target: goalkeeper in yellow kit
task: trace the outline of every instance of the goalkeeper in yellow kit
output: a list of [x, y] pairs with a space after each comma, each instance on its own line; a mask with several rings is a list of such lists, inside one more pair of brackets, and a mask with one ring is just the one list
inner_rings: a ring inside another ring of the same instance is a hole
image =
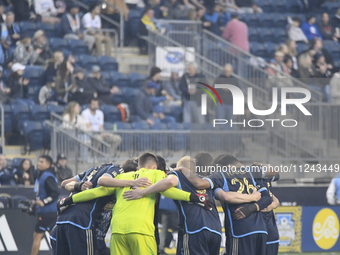
[[137, 178], [146, 177], [150, 180], [153, 185], [148, 188], [155, 192], [159, 192], [166, 197], [173, 199], [193, 202], [208, 209], [213, 205], [213, 200], [204, 194], [198, 194], [182, 191], [173, 187], [177, 185], [178, 181], [176, 177], [167, 177], [163, 171], [157, 170], [157, 157], [151, 153], [144, 153], [138, 160], [139, 170], [135, 172], [124, 173], [112, 178], [107, 175], [101, 177], [98, 182], [101, 187], [84, 191], [74, 195], [68, 198], [64, 198], [58, 201], [58, 208], [60, 212], [73, 203], [83, 202], [100, 197], [111, 195], [115, 193], [116, 199], [116, 203], [113, 209], [111, 224], [111, 234], [110, 251], [112, 255], [144, 255], [148, 254], [153, 255], [157, 255], [157, 247], [154, 232], [155, 234], [154, 218], [156, 194], [154, 193], [137, 200], [127, 201], [123, 196], [124, 192], [130, 190], [132, 187], [124, 187], [128, 183]]

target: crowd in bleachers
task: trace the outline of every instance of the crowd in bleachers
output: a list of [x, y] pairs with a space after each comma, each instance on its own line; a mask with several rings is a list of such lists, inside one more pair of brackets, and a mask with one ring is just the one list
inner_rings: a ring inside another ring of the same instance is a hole
[[[38, 172], [32, 164], [31, 160], [28, 158], [21, 158], [7, 159], [5, 155], [0, 154], [0, 186], [28, 186], [35, 185], [35, 181], [37, 177]], [[62, 181], [72, 177], [73, 175], [72, 171], [67, 165], [67, 157], [63, 154], [58, 154], [56, 161], [53, 165], [55, 171], [55, 175], [60, 186]]]

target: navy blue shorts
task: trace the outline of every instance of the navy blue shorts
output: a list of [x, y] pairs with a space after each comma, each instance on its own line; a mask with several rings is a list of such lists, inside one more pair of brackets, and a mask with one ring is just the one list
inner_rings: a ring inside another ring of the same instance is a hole
[[239, 238], [237, 238], [229, 237], [227, 240], [226, 255], [266, 255], [266, 244], [267, 236], [266, 234], [258, 233], [259, 234], [254, 234]]
[[219, 255], [220, 249], [221, 240], [221, 236], [215, 233], [213, 233], [207, 230], [203, 230], [199, 232], [194, 234], [189, 234], [181, 232], [178, 233], [177, 254], [178, 255], [188, 254], [193, 255]]
[[266, 255], [276, 255], [278, 254], [279, 246], [279, 242], [274, 242], [276, 243], [272, 243], [268, 244], [267, 242], [266, 249]]
[[93, 229], [84, 230], [74, 226], [70, 224], [61, 224], [55, 226], [52, 231], [50, 235], [52, 250], [52, 255], [77, 255], [81, 254], [94, 255], [95, 253], [96, 239], [95, 230]]

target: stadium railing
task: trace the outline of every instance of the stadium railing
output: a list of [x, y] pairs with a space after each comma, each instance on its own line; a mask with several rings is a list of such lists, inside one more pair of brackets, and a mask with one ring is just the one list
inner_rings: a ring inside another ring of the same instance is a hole
[[1, 145], [3, 153], [4, 153], [5, 147], [5, 113], [3, 104], [0, 104], [1, 116]]

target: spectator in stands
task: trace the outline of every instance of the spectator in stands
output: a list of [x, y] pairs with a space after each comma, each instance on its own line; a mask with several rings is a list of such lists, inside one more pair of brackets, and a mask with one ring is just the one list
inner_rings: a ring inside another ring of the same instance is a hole
[[34, 49], [32, 44], [31, 43], [31, 38], [29, 37], [25, 37], [18, 41], [16, 45], [17, 45], [14, 53], [14, 57], [13, 62], [15, 63], [19, 63], [23, 65], [34, 64], [43, 50], [39, 48], [35, 49]]
[[73, 130], [74, 128], [75, 127], [84, 131], [88, 130], [87, 129], [86, 123], [84, 119], [80, 113], [80, 106], [77, 102], [73, 101], [72, 101], [70, 102], [69, 102], [63, 114], [63, 127], [64, 129]]
[[7, 86], [1, 78], [2, 76], [3, 68], [4, 67], [0, 66], [0, 102], [3, 103], [8, 103], [10, 100], [10, 96], [9, 98], [11, 91], [11, 89], [7, 87]]
[[41, 52], [35, 62], [31, 64], [40, 65], [45, 65], [46, 61], [52, 57], [52, 52], [49, 46], [49, 44], [44, 31], [42, 30], [37, 30], [34, 35], [33, 38], [33, 46], [35, 51], [36, 51], [40, 48]]
[[[144, 11], [144, 15], [143, 15], [141, 20], [139, 23], [139, 35], [142, 36], [147, 36], [148, 34], [148, 30], [155, 31], [157, 30], [156, 23], [155, 25], [154, 18], [154, 10], [150, 7], [146, 7]], [[140, 38], [139, 37], [138, 44], [140, 49], [140, 53], [143, 54], [147, 54], [148, 49], [146, 41]]]
[[[16, 0], [15, 3], [14, 5], [13, 3], [13, 11], [18, 22], [25, 21], [35, 21], [39, 22], [41, 18], [41, 16], [38, 18], [34, 11], [33, 1], [27, 0]], [[2, 19], [2, 21], [0, 20], [1, 24], [3, 21]]]
[[328, 13], [324, 12], [322, 15], [321, 20], [318, 25], [318, 28], [322, 36], [323, 40], [333, 40], [337, 42], [338, 40], [337, 36], [336, 35], [335, 30], [330, 21], [330, 19]]
[[335, 104], [340, 104], [340, 72], [336, 72], [335, 74], [334, 72], [332, 79], [330, 81], [330, 86], [331, 102]]
[[46, 81], [48, 77], [56, 77], [58, 68], [64, 61], [65, 58], [63, 52], [59, 51], [55, 51], [53, 54], [52, 60], [51, 58], [47, 63], [47, 67], [45, 71], [45, 79]]
[[[6, 20], [6, 15], [4, 11], [4, 4], [2, 0], [0, 2], [0, 22], [1, 24], [5, 22]], [[19, 22], [18, 18], [17, 19]]]
[[60, 15], [58, 14], [62, 14], [65, 12], [65, 8], [64, 7], [56, 8], [53, 0], [34, 0], [35, 12], [37, 14], [41, 16], [42, 17], [41, 21], [44, 23], [48, 23], [53, 24], [60, 23], [60, 18], [56, 16]]
[[53, 104], [57, 105], [58, 103], [57, 93], [55, 87], [55, 83], [54, 78], [50, 76], [51, 77], [48, 77], [46, 85], [41, 88], [39, 92], [39, 97], [38, 95], [40, 105], [44, 105]]
[[164, 83], [163, 88], [163, 89], [166, 93], [167, 96], [171, 97], [171, 99], [175, 102], [177, 102], [181, 100], [181, 91], [179, 87], [179, 75], [177, 71], [172, 71], [171, 74], [170, 80]]
[[292, 57], [290, 55], [286, 55], [285, 57], [284, 55], [284, 59], [283, 62], [286, 68], [287, 68], [290, 75], [291, 76], [295, 78], [298, 78], [299, 76], [299, 74], [297, 70], [295, 69], [294, 68]]
[[23, 72], [26, 67], [23, 65], [19, 63], [14, 63], [11, 68], [12, 72], [9, 77], [7, 81], [7, 84], [11, 91], [10, 95], [12, 99], [26, 99], [28, 94], [28, 87], [29, 79], [23, 78]]
[[274, 60], [271, 61], [268, 68], [267, 67], [267, 72], [270, 74], [267, 81], [267, 85], [269, 88], [276, 87], [285, 87], [292, 86], [291, 80], [289, 78], [288, 80], [289, 71], [287, 67], [283, 62], [284, 58], [284, 53], [280, 51], [276, 51]]
[[107, 36], [101, 31], [102, 27], [100, 15], [101, 9], [101, 3], [96, 3], [91, 6], [88, 13], [85, 14], [82, 19], [82, 24], [85, 29], [86, 29], [85, 36], [85, 40], [87, 40], [86, 37], [88, 37], [91, 41], [95, 42], [95, 46], [97, 54], [99, 55], [103, 55], [102, 48], [102, 43], [104, 43], [105, 47], [105, 55], [107, 56], [111, 56], [111, 45], [112, 43], [110, 37]]
[[23, 159], [18, 167], [13, 170], [14, 177], [17, 185], [23, 185], [25, 186], [34, 185], [35, 178], [34, 177], [34, 168], [30, 160], [28, 159]]
[[1, 24], [1, 43], [4, 48], [7, 49], [12, 45], [15, 45], [16, 43], [20, 38], [21, 37], [20, 32], [20, 28], [18, 24], [14, 23], [15, 19], [15, 16], [13, 12], [8, 12], [6, 15], [6, 22]]
[[200, 111], [201, 99], [201, 94], [199, 94], [195, 85], [195, 81], [201, 81], [205, 79], [203, 74], [197, 72], [197, 68], [195, 63], [189, 63], [187, 67], [188, 72], [184, 74], [181, 78], [179, 83], [179, 87], [181, 91], [184, 109], [183, 107], [183, 123], [196, 123], [205, 124], [205, 118], [201, 115]]
[[340, 8], [338, 8], [336, 13], [332, 21], [333, 24], [336, 30], [336, 34], [339, 39], [340, 37], [339, 31], [337, 31], [340, 27]]
[[103, 112], [99, 109], [99, 102], [98, 100], [93, 98], [90, 103], [88, 108], [83, 111], [81, 115], [85, 121], [87, 128], [87, 130], [96, 132], [100, 131], [100, 133], [96, 133], [94, 134], [96, 138], [107, 142], [111, 144], [111, 150], [112, 154], [117, 148], [121, 142], [122, 140], [120, 136], [119, 135], [111, 134], [113, 133], [104, 132], [104, 116]]
[[307, 17], [307, 22], [304, 22], [301, 27], [302, 30], [309, 41], [311, 41], [317, 37], [321, 39], [322, 39], [322, 36], [319, 31], [316, 25], [315, 26], [316, 20], [316, 19], [314, 15], [309, 15], [311, 16]]
[[178, 19], [184, 19], [189, 9], [178, 0], [168, 0], [164, 2], [163, 3], [162, 7], [164, 7], [162, 11], [164, 20], [165, 19], [171, 19], [169, 20]]
[[235, 0], [235, 4], [237, 8], [237, 12], [240, 13], [261, 13], [264, 11], [252, 0]]
[[99, 66], [97, 65], [92, 66], [92, 67], [90, 76], [87, 79], [87, 81], [92, 88], [94, 89], [98, 96], [98, 99], [105, 104], [117, 105], [119, 102], [115, 100], [115, 94], [119, 93], [120, 91], [118, 87], [116, 86], [111, 86], [111, 84], [109, 84], [102, 78], [101, 74], [101, 70]]
[[305, 42], [307, 45], [309, 42], [307, 38], [303, 31], [300, 27], [301, 23], [301, 20], [297, 17], [292, 17], [294, 18], [288, 17], [288, 35], [290, 39], [296, 42]]
[[197, 9], [201, 9], [203, 10], [203, 14], [201, 15], [204, 15], [205, 10], [206, 12], [206, 7], [199, 2], [201, 1], [195, 0], [182, 0], [183, 4], [188, 8], [196, 10]]
[[296, 42], [294, 40], [288, 39], [286, 41], [286, 45], [288, 49], [288, 54], [286, 55], [289, 55], [292, 59], [293, 63], [293, 67], [297, 72], [298, 68], [297, 57], [298, 55]]
[[69, 95], [68, 101], [75, 101], [79, 103], [81, 105], [88, 103], [93, 98], [97, 98], [97, 93], [95, 89], [88, 81], [88, 79], [84, 79], [85, 75], [85, 71], [81, 68], [75, 68], [73, 73], [74, 77], [72, 80], [73, 81], [72, 88]]
[[313, 85], [319, 88], [319, 90], [323, 93], [324, 97], [323, 96], [323, 101], [328, 102], [330, 101], [330, 85], [329, 87], [331, 76], [332, 78], [332, 73], [330, 69], [328, 69], [328, 66], [326, 62], [325, 56], [320, 53], [316, 53], [314, 57], [315, 61], [315, 73], [313, 81]]
[[276, 51], [280, 51], [281, 52], [285, 55], [288, 55], [289, 51], [287, 45], [285, 44], [281, 44], [276, 47]]
[[231, 21], [228, 22], [223, 32], [222, 37], [236, 46], [247, 52], [249, 52], [249, 51], [248, 29], [247, 24], [239, 20], [238, 14], [232, 12], [231, 17]]
[[[219, 119], [227, 119], [228, 121], [232, 120], [233, 116], [233, 98], [232, 94], [229, 89], [220, 89], [218, 92], [222, 100], [222, 107], [219, 103], [216, 108], [216, 118]], [[239, 85], [238, 81], [233, 75], [233, 66], [229, 63], [224, 66], [224, 72], [215, 80], [215, 84], [230, 84], [239, 87]]]
[[41, 241], [42, 237], [45, 235], [45, 231], [51, 231], [56, 222], [57, 214], [57, 201], [59, 196], [59, 192], [54, 168], [52, 166], [53, 162], [50, 156], [46, 155], [42, 155], [39, 159], [37, 167], [39, 171], [37, 180], [36, 199], [30, 202], [37, 205], [37, 221], [33, 237], [33, 242], [32, 246], [31, 255], [36, 255], [38, 254]]
[[208, 30], [215, 34], [220, 35], [221, 33], [219, 26], [219, 19], [220, 7], [219, 5], [215, 5], [213, 9], [207, 11], [204, 15], [202, 20], [203, 22], [203, 27]]
[[5, 155], [1, 154], [0, 155], [0, 186], [8, 185], [15, 186], [15, 181], [14, 176], [12, 172], [13, 171], [8, 168], [7, 167], [7, 163]]
[[131, 112], [132, 115], [130, 120], [134, 122], [143, 120], [147, 122], [148, 124], [153, 125], [157, 122], [167, 123], [175, 121], [174, 118], [165, 116], [163, 112], [154, 112], [153, 104], [152, 99], [157, 90], [159, 89], [159, 85], [151, 80], [145, 82], [142, 90], [136, 95]]
[[67, 160], [66, 156], [62, 153], [60, 155], [59, 153], [57, 157], [56, 168], [56, 175], [58, 182], [59, 186], [65, 180], [73, 177], [72, 171], [67, 165]]
[[147, 6], [152, 8], [155, 12], [154, 18], [155, 17], [157, 19], [161, 19], [162, 17], [162, 11], [166, 9], [162, 6], [161, 6], [160, 2], [162, 1], [158, 0], [149, 0], [147, 4]]
[[[127, 6], [127, 5], [126, 1], [122, 0], [107, 0], [107, 3], [112, 4], [112, 6], [111, 5], [106, 5], [104, 9], [104, 6], [103, 9], [102, 13], [107, 16], [112, 17], [112, 18], [117, 20], [120, 16], [119, 11], [111, 7], [113, 6], [115, 6], [121, 10], [123, 11], [124, 19], [126, 21], [128, 21], [129, 17], [129, 9]], [[111, 23], [109, 23], [104, 20], [103, 21], [103, 28], [109, 28], [111, 27]]]
[[57, 74], [55, 78], [55, 84], [56, 84], [55, 88], [57, 92], [58, 98], [64, 101], [67, 101], [68, 95], [68, 93], [72, 90], [74, 85], [72, 73], [74, 69], [73, 65], [75, 62], [75, 60], [72, 54], [70, 54], [65, 61], [62, 62], [58, 67]]
[[[83, 29], [81, 23], [81, 19], [79, 13], [79, 6], [72, 2], [69, 2], [67, 6], [68, 12], [63, 15], [61, 19], [61, 29], [64, 39], [74, 39], [78, 40], [80, 39], [84, 39]], [[93, 47], [93, 42], [92, 45], [89, 45], [89, 47]], [[85, 40], [88, 44], [91, 42]]]
[[312, 58], [310, 52], [305, 52], [300, 55], [298, 59], [299, 66], [298, 70], [300, 79], [301, 79], [307, 84], [311, 83], [310, 82], [310, 77], [311, 79], [314, 75]]
[[[323, 48], [323, 43], [321, 39], [320, 38], [316, 38], [311, 41], [312, 46], [311, 49], [315, 51], [315, 56], [318, 54], [320, 54], [324, 56], [327, 64], [327, 68], [331, 70], [333, 69], [333, 58], [328, 52], [328, 51]], [[316, 62], [316, 60], [314, 56], [314, 61], [312, 62]]]

